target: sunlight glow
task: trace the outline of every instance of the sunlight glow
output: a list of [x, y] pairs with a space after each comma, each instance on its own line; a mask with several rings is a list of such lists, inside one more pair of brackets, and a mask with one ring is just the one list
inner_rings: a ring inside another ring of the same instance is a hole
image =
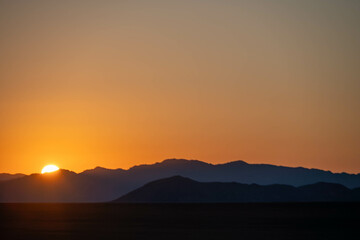
[[55, 165], [48, 165], [44, 167], [41, 172], [42, 174], [47, 173], [53, 172], [59, 170], [59, 169], [60, 168]]

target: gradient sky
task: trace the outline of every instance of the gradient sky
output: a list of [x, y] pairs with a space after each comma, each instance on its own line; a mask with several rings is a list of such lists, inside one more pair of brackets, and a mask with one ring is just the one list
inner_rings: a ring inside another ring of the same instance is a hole
[[87, 1], [66, 0], [60, 1], [0, 0], [0, 172], [39, 172], [44, 165], [51, 163], [77, 172], [100, 165], [109, 168], [127, 168], [136, 164], [157, 162], [167, 158], [181, 158], [196, 159], [212, 163], [220, 163], [242, 159], [251, 163], [268, 163], [280, 165], [309, 167], [335, 171], [360, 172], [360, 1], [340, 0], [294, 1], [277, 0], [221, 1], [210, 0], [154, 1]]

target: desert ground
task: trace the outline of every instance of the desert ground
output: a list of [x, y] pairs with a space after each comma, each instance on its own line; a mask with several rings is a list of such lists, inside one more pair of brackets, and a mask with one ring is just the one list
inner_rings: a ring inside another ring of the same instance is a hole
[[13, 203], [15, 204], [0, 204], [0, 239], [352, 239], [358, 234], [358, 227], [360, 223], [360, 203], [253, 203], [231, 204], [120, 204], [113, 203], [85, 204], [48, 204], [44, 203], [36, 204]]

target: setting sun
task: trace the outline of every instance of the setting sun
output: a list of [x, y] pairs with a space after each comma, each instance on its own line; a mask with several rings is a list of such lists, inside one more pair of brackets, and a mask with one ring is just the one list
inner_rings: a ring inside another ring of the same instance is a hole
[[55, 165], [48, 165], [44, 167], [41, 172], [42, 174], [47, 173], [53, 172], [59, 170], [59, 169], [60, 168]]

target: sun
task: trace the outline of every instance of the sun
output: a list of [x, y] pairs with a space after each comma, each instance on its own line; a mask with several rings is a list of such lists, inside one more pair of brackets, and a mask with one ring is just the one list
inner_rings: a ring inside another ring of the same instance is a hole
[[44, 167], [43, 168], [41, 172], [42, 174], [47, 173], [53, 172], [59, 170], [59, 169], [60, 168], [55, 165], [48, 165]]

